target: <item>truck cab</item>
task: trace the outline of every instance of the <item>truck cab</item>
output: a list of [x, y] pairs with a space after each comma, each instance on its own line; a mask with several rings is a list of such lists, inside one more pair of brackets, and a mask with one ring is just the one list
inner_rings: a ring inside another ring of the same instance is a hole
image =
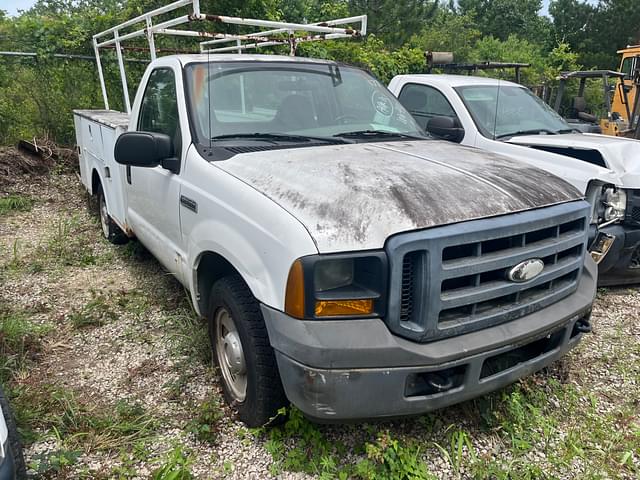
[[614, 239], [606, 255], [599, 265], [599, 284], [606, 285], [640, 282], [640, 223], [633, 219], [632, 212], [640, 207], [639, 166], [634, 164], [633, 158], [640, 154], [640, 142], [632, 140], [576, 132], [546, 104], [524, 87], [515, 83], [483, 77], [427, 74], [423, 75], [399, 75], [391, 81], [389, 88], [416, 119], [423, 129], [436, 137], [488, 151], [507, 155], [522, 162], [542, 168], [568, 181], [582, 192], [592, 205], [592, 223], [603, 233]]

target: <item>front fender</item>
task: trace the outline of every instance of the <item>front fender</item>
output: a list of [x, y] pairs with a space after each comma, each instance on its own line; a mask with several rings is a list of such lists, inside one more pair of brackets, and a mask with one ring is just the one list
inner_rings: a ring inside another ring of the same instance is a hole
[[[189, 271], [184, 273], [189, 282], [193, 303], [199, 311], [198, 292], [198, 269], [202, 256], [209, 252], [219, 255], [232, 265], [247, 284], [255, 298], [262, 303], [280, 310], [284, 309], [284, 293], [289, 270], [293, 262], [299, 257], [317, 252], [310, 238], [295, 241], [283, 248], [278, 248], [266, 239], [259, 241], [254, 237], [244, 234], [230, 225], [211, 219], [200, 223], [194, 228], [189, 236], [188, 249]], [[198, 311], [199, 315], [205, 313]]]

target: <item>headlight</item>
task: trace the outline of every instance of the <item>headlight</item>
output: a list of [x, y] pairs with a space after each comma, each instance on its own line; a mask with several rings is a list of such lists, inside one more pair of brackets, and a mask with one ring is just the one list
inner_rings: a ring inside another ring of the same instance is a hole
[[295, 261], [290, 270], [285, 293], [285, 313], [300, 319], [327, 318], [349, 318], [382, 316], [386, 308], [387, 270], [386, 255], [382, 252], [375, 253], [320, 255], [307, 256]]
[[316, 263], [314, 270], [314, 284], [317, 292], [323, 292], [347, 286], [353, 284], [354, 276], [354, 259], [343, 259], [341, 260], [325, 260]]
[[608, 222], [617, 219], [623, 219], [625, 216], [627, 197], [625, 191], [622, 189], [606, 188], [603, 197], [603, 201], [605, 208], [603, 214], [604, 220]]

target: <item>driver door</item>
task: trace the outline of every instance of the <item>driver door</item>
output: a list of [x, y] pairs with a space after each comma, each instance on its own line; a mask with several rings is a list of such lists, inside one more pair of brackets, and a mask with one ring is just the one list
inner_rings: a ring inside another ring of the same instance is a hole
[[[129, 222], [138, 238], [164, 266], [181, 280], [181, 264], [184, 257], [179, 213], [179, 202], [181, 183], [180, 173], [174, 173], [160, 166], [152, 168], [136, 167], [127, 167], [125, 178], [128, 202], [127, 214]], [[180, 127], [175, 73], [171, 67], [158, 67], [149, 76], [141, 103], [137, 123], [137, 130], [167, 134], [171, 137], [175, 156], [180, 158], [182, 149], [182, 139]]]

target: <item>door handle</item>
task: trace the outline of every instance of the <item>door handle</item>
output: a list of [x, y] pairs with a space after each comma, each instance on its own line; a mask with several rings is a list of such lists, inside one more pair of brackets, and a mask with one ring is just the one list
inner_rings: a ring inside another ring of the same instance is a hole
[[197, 202], [181, 194], [180, 199], [180, 204], [186, 208], [194, 212], [195, 213], [197, 213], [198, 209]]

